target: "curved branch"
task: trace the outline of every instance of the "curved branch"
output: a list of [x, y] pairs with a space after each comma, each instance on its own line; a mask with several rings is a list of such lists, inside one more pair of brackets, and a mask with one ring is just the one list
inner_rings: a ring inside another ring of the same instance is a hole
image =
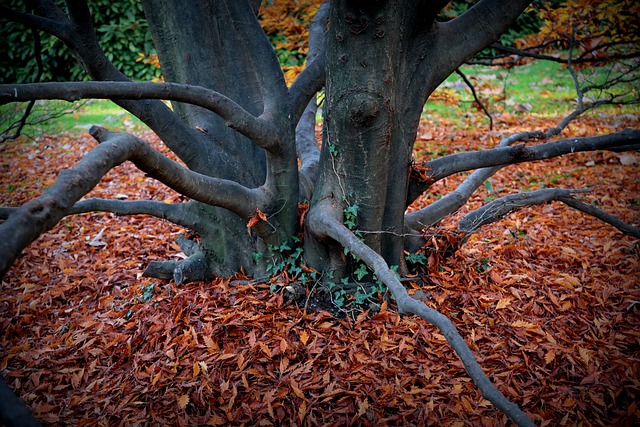
[[[4, 131], [0, 130], [0, 143], [1, 143], [8, 139], [16, 139], [21, 135], [22, 131], [27, 124], [27, 120], [31, 114], [37, 100], [30, 100], [28, 104], [20, 118], [17, 121], [10, 125], [8, 129]], [[42, 76], [44, 72], [44, 66], [42, 58], [40, 33], [36, 28], [31, 27], [32, 34], [34, 39], [34, 58], [36, 62], [37, 70], [33, 80], [35, 82], [40, 82]], [[8, 133], [15, 128], [16, 130], [12, 133]]]
[[467, 214], [457, 223], [457, 227], [461, 233], [466, 234], [465, 238], [474, 233], [482, 226], [495, 222], [503, 218], [509, 214], [524, 207], [543, 204], [563, 198], [571, 197], [575, 192], [584, 192], [589, 190], [574, 190], [554, 188], [550, 188], [508, 195], [498, 198], [475, 210]]
[[93, 126], [90, 133], [102, 143], [88, 153], [73, 169], [62, 171], [54, 184], [49, 187], [39, 198], [29, 201], [14, 211], [0, 227], [0, 277], [4, 276], [11, 264], [22, 250], [40, 235], [55, 226], [78, 200], [90, 191], [109, 170], [129, 159], [148, 174], [187, 196], [202, 202], [223, 207], [248, 220], [256, 208], [256, 193], [234, 182], [210, 177], [188, 170], [172, 160], [166, 158], [139, 139], [131, 135], [111, 133], [102, 128]]
[[459, 172], [485, 167], [509, 165], [528, 161], [541, 160], [576, 152], [600, 150], [605, 150], [619, 152], [640, 149], [640, 130], [629, 129], [618, 132], [596, 136], [565, 139], [528, 147], [523, 144], [512, 147], [501, 147], [473, 152], [456, 153], [433, 160], [427, 161], [422, 164], [426, 170], [427, 175], [433, 182]]
[[193, 86], [184, 84], [118, 81], [110, 82], [86, 82], [42, 83], [11, 85], [0, 85], [0, 104], [37, 99], [57, 99], [71, 101], [86, 98], [130, 100], [155, 99], [162, 99], [189, 103], [206, 108], [216, 113], [226, 121], [227, 125], [250, 139], [259, 146], [267, 149], [274, 146], [278, 140], [278, 132], [268, 121], [254, 116], [232, 100], [218, 92], [199, 86]]
[[[110, 62], [100, 47], [92, 23], [86, 1], [66, 2], [70, 13], [68, 17], [52, 0], [32, 0], [36, 15], [23, 14], [24, 23], [32, 25], [61, 39], [74, 54], [88, 74], [94, 79], [105, 81], [129, 81], [129, 79]], [[197, 130], [191, 128], [181, 121], [177, 115], [163, 103], [157, 100], [120, 100], [115, 103], [130, 112], [151, 128], [192, 170], [206, 171], [207, 165], [201, 153], [206, 152], [208, 144]]]
[[96, 198], [89, 198], [81, 200], [74, 204], [68, 212], [68, 215], [74, 215], [98, 211], [114, 213], [119, 216], [130, 215], [148, 215], [174, 222], [175, 217], [180, 215], [183, 207], [187, 203], [174, 204], [170, 204], [148, 200], [137, 200], [133, 201], [115, 200], [111, 200]]
[[252, 216], [257, 206], [257, 195], [255, 190], [251, 190], [233, 181], [208, 176], [192, 171], [169, 159], [149, 146], [143, 141], [133, 135], [120, 133], [110, 132], [103, 128], [94, 125], [90, 130], [91, 135], [101, 143], [121, 144], [130, 146], [130, 152], [127, 159], [133, 162], [139, 169], [178, 192], [188, 197], [203, 203], [222, 207], [231, 211], [247, 221]]
[[237, 27], [239, 32], [244, 34], [242, 48], [250, 52], [255, 64], [256, 72], [261, 88], [264, 107], [263, 115], [269, 116], [277, 114], [287, 95], [287, 88], [282, 70], [273, 48], [258, 21], [256, 16], [248, 2], [238, 1], [228, 2], [233, 21], [233, 25]]
[[[610, 55], [603, 57], [585, 57], [590, 51], [585, 52], [584, 54], [576, 58], [570, 59], [552, 55], [539, 53], [528, 49], [520, 49], [513, 47], [503, 45], [499, 43], [493, 43], [488, 47], [504, 52], [509, 55], [517, 55], [517, 56], [550, 61], [563, 64], [567, 64], [569, 61], [575, 64], [584, 64], [603, 63], [625, 59], [631, 59], [640, 57], [640, 52], [624, 53]], [[638, 46], [632, 41], [627, 42], [622, 42], [611, 45], [625, 45]], [[479, 62], [479, 64], [488, 65], [505, 65], [504, 63], [498, 64], [486, 64], [483, 62]], [[487, 60], [493, 58], [484, 57], [480, 60]], [[598, 46], [597, 49], [601, 49], [606, 46]], [[473, 61], [470, 61], [470, 63], [477, 63]]]
[[303, 202], [306, 200], [311, 200], [317, 179], [319, 167], [320, 150], [316, 142], [315, 135], [315, 118], [317, 110], [315, 95], [309, 102], [296, 128], [296, 142], [297, 154], [300, 161], [299, 172], [299, 192], [298, 201]]
[[611, 214], [592, 205], [584, 203], [572, 197], [560, 197], [558, 200], [573, 208], [593, 216], [613, 226], [623, 233], [640, 239], [640, 228], [634, 227], [628, 224]]
[[54, 227], [57, 222], [65, 216], [67, 211], [74, 203], [91, 190], [110, 169], [126, 160], [130, 154], [130, 144], [107, 143], [99, 146], [90, 151], [73, 169], [62, 171], [54, 184], [47, 188], [41, 196], [26, 203], [12, 213], [4, 223], [0, 224], [0, 278], [4, 275], [20, 252], [30, 243], [43, 233]]
[[[416, 233], [424, 228], [430, 227], [438, 223], [445, 217], [455, 212], [466, 203], [476, 189], [479, 187], [488, 179], [505, 166], [496, 166], [494, 167], [482, 168], [475, 171], [469, 176], [452, 192], [421, 209], [405, 215], [405, 225], [407, 234]], [[507, 147], [517, 142], [524, 142], [534, 139], [544, 139], [555, 134], [557, 128], [552, 128], [545, 133], [539, 131], [523, 132], [519, 132], [503, 139], [497, 147]], [[413, 197], [409, 201], [410, 204], [425, 190], [417, 182], [410, 187], [414, 190]], [[423, 242], [412, 242], [410, 252], [415, 252]], [[424, 187], [431, 184], [425, 183]]]
[[474, 233], [482, 226], [498, 221], [513, 212], [525, 207], [543, 204], [555, 201], [560, 201], [571, 207], [591, 215], [615, 227], [622, 232], [633, 237], [640, 238], [640, 228], [633, 227], [614, 216], [594, 206], [575, 200], [573, 194], [586, 192], [590, 190], [574, 190], [553, 188], [508, 195], [497, 199], [465, 215], [457, 224], [459, 231], [464, 234], [462, 241], [466, 240], [470, 235]]
[[[300, 161], [299, 174], [299, 202], [310, 200], [314, 190], [318, 174], [320, 150], [316, 142], [315, 133], [317, 106], [317, 97], [314, 93], [299, 119], [296, 129], [296, 142], [297, 154]], [[310, 28], [308, 60], [318, 60], [318, 57], [325, 57], [326, 37], [326, 27], [328, 19], [329, 3], [324, 1], [316, 14]], [[324, 73], [318, 77], [318, 82], [324, 82]], [[317, 83], [309, 84], [308, 88], [315, 90]], [[294, 103], [299, 101], [304, 98], [296, 98]], [[297, 112], [297, 106], [292, 107]], [[299, 85], [296, 90], [301, 89]]]
[[[47, 32], [63, 40], [70, 38], [70, 27], [63, 13], [54, 5], [54, 7], [59, 13], [51, 17], [46, 17], [35, 15], [29, 13], [16, 11], [4, 6], [0, 5], [0, 15], [5, 19], [30, 27]], [[62, 21], [64, 18], [67, 22]]]
[[392, 270], [390, 270], [383, 258], [359, 239], [345, 226], [333, 217], [329, 208], [324, 209], [318, 204], [315, 210], [309, 213], [309, 227], [314, 234], [321, 238], [328, 237], [338, 242], [362, 260], [390, 290], [395, 298], [400, 313], [413, 313], [437, 327], [443, 334], [462, 362], [467, 372], [481, 391], [483, 396], [501, 410], [519, 426], [535, 426], [529, 418], [517, 405], [509, 401], [491, 382], [478, 363], [475, 357], [451, 321], [440, 312], [411, 297]]
[[329, 2], [325, 1], [318, 10], [311, 25], [309, 36], [309, 54], [306, 67], [297, 77], [289, 89], [292, 115], [295, 121], [300, 117], [313, 96], [321, 89], [325, 81], [326, 47], [326, 29], [329, 17]]
[[481, 0], [476, 4], [457, 18], [447, 22], [440, 23], [441, 33], [447, 55], [457, 58], [462, 62], [499, 39], [502, 34], [507, 31], [516, 18], [522, 13], [531, 2], [531, 0], [516, 0], [512, 1], [492, 0]]
[[[100, 199], [99, 198], [90, 198], [77, 201], [66, 213], [65, 216], [82, 214], [94, 212], [108, 212], [119, 216], [132, 215], [147, 215], [172, 222], [173, 223], [193, 230], [199, 233], [205, 232], [193, 211], [195, 206], [193, 201], [184, 203], [170, 204], [148, 200], [135, 200], [131, 201]], [[17, 211], [20, 207], [0, 207], [0, 221], [8, 219], [10, 215]]]

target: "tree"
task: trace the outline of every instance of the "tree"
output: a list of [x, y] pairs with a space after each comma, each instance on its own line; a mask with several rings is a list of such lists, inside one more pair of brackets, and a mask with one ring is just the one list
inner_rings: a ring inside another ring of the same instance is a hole
[[[40, 197], [16, 209], [2, 209], [5, 221], [0, 227], [0, 274], [4, 275], [21, 250], [65, 216], [99, 210], [125, 215], [144, 214], [163, 218], [196, 232], [197, 239], [181, 238], [178, 243], [188, 257], [185, 261], [152, 262], [144, 273], [180, 284], [243, 272], [258, 279], [282, 271], [294, 252], [303, 257], [304, 269], [315, 272], [327, 289], [356, 276], [373, 284], [377, 278], [390, 291], [400, 312], [416, 314], [441, 330], [486, 398], [520, 425], [532, 425], [531, 420], [492, 385], [449, 318], [409, 295], [390, 265], [402, 275], [408, 271], [405, 255], [420, 249], [435, 224], [456, 211], [487, 178], [506, 165], [591, 150], [626, 151], [640, 148], [638, 130], [575, 139], [562, 139], [531, 146], [514, 143], [556, 137], [569, 120], [597, 104], [582, 105], [567, 120], [549, 131], [518, 133], [505, 138], [498, 148], [450, 155], [417, 164], [412, 161], [413, 145], [424, 102], [457, 67], [497, 40], [531, 2], [482, 0], [454, 19], [443, 21], [438, 17], [448, 2], [333, 1], [320, 7], [312, 25], [307, 66], [288, 88], [275, 53], [256, 17], [260, 1], [196, 1], [190, 2], [146, 0], [142, 1], [166, 83], [133, 83], [111, 63], [99, 46], [86, 2], [69, 0], [64, 11], [49, 0], [33, 1], [33, 13], [0, 8], [3, 16], [61, 38], [81, 63], [93, 82], [0, 85], [0, 103], [40, 99], [110, 98], [145, 122], [181, 160], [185, 166], [164, 157], [136, 136], [94, 127], [90, 132], [100, 144], [73, 169], [61, 173], [57, 181]], [[499, 220], [516, 208], [558, 200], [597, 217], [638, 238], [640, 230], [574, 197], [576, 190], [547, 189], [499, 198], [465, 216], [442, 250], [451, 253], [483, 224]], [[127, 160], [149, 175], [193, 200], [171, 205], [157, 202], [83, 199], [107, 171]], [[407, 214], [406, 207], [437, 181], [458, 172], [476, 170], [456, 191], [423, 209]], [[317, 107], [316, 94], [324, 87], [322, 149], [317, 148], [313, 134]], [[617, 82], [628, 83], [635, 74], [623, 73]], [[171, 100], [172, 110], [161, 100]]]

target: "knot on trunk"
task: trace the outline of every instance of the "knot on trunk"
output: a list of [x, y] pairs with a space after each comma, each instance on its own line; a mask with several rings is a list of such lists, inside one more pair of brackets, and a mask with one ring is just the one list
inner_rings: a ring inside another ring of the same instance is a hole
[[349, 118], [354, 125], [361, 126], [367, 126], [379, 116], [380, 112], [379, 104], [374, 96], [366, 93], [358, 93], [351, 99], [349, 109]]

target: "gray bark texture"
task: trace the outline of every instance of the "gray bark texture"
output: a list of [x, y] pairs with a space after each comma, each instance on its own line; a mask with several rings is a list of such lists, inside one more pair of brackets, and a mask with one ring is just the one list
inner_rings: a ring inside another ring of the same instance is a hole
[[[188, 257], [183, 261], [152, 262], [144, 274], [180, 284], [243, 272], [258, 278], [268, 273], [263, 255], [303, 235], [304, 263], [337, 281], [352, 274], [358, 262], [363, 261], [391, 291], [401, 312], [414, 314], [440, 328], [484, 396], [519, 425], [532, 425], [531, 420], [492, 385], [449, 318], [410, 297], [389, 266], [398, 266], [401, 273], [407, 272], [404, 250], [416, 251], [424, 242], [421, 233], [461, 207], [485, 180], [506, 165], [592, 150], [624, 151], [640, 149], [640, 130], [629, 130], [613, 134], [528, 145], [515, 143], [557, 136], [565, 123], [547, 133], [515, 134], [493, 149], [452, 155], [415, 165], [412, 160], [413, 146], [423, 106], [433, 91], [468, 59], [499, 39], [531, 1], [480, 0], [470, 10], [445, 23], [436, 19], [447, 1], [407, 0], [334, 0], [321, 6], [311, 26], [307, 67], [288, 88], [276, 56], [256, 17], [258, 0], [142, 0], [162, 67], [165, 83], [133, 83], [110, 63], [99, 46], [86, 1], [68, 1], [64, 12], [51, 0], [33, 0], [33, 13], [11, 11], [0, 5], [0, 15], [56, 36], [65, 42], [94, 81], [24, 85], [0, 85], [0, 104], [26, 100], [99, 98], [112, 100], [145, 122], [186, 166], [168, 159], [139, 138], [94, 127], [90, 132], [100, 144], [75, 167], [62, 173], [43, 195], [17, 208], [0, 208], [0, 278], [26, 246], [67, 215], [103, 210], [121, 215], [154, 215], [190, 229], [200, 237], [196, 242], [182, 237], [177, 243]], [[110, 169], [129, 160], [145, 173], [192, 200], [175, 205], [143, 200], [133, 201], [82, 199]], [[561, 189], [506, 196], [468, 214], [457, 224], [464, 237], [522, 207], [556, 200], [597, 217], [630, 235], [640, 236], [638, 229], [572, 197], [575, 192]], [[437, 181], [459, 171], [476, 170], [456, 191], [420, 211], [406, 215], [407, 206]], [[322, 148], [315, 142], [316, 95], [324, 87]], [[301, 225], [299, 202], [310, 202], [306, 221]]]

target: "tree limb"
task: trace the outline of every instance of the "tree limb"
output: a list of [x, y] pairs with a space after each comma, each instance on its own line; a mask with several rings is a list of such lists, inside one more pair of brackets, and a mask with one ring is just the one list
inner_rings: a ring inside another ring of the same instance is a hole
[[[13, 20], [34, 26], [59, 38], [68, 46], [87, 72], [93, 79], [107, 81], [129, 81], [129, 79], [112, 64], [100, 48], [85, 1], [69, 1], [70, 18], [52, 0], [30, 0], [37, 15], [23, 14], [14, 15], [12, 10], [8, 17]], [[130, 112], [146, 124], [193, 170], [201, 172], [206, 170], [207, 166], [202, 153], [207, 152], [208, 143], [196, 130], [191, 128], [181, 121], [176, 114], [163, 103], [157, 100], [117, 100], [116, 104]], [[86, 22], [77, 20], [86, 18]]]
[[592, 205], [584, 203], [572, 197], [567, 196], [565, 197], [560, 197], [558, 200], [573, 208], [593, 216], [613, 226], [623, 233], [640, 239], [640, 228], [634, 227], [628, 224], [611, 214]]
[[309, 54], [305, 68], [297, 77], [289, 89], [289, 94], [293, 119], [300, 117], [313, 96], [321, 89], [325, 81], [326, 47], [326, 28], [329, 17], [329, 2], [325, 1], [318, 10], [311, 25], [309, 37]]
[[[0, 133], [0, 143], [8, 139], [14, 139], [20, 136], [25, 126], [35, 104], [37, 100], [31, 100], [28, 104], [20, 118], [6, 130]], [[36, 73], [34, 77], [34, 82], [40, 82], [44, 69], [44, 65], [42, 60], [41, 47], [41, 40], [39, 31], [33, 27], [31, 28], [34, 41], [34, 57], [36, 61], [37, 69]], [[15, 133], [9, 134], [8, 132], [16, 127]]]
[[503, 218], [509, 214], [524, 207], [543, 204], [562, 198], [571, 197], [573, 193], [587, 191], [589, 190], [574, 190], [554, 188], [548, 188], [539, 190], [508, 195], [498, 198], [475, 210], [467, 214], [458, 222], [457, 227], [461, 233], [467, 236], [474, 233], [484, 225], [495, 222]]
[[[309, 101], [296, 126], [296, 140], [297, 156], [300, 161], [299, 172], [299, 202], [311, 199], [318, 174], [320, 150], [316, 142], [315, 133], [317, 106], [317, 98], [314, 94]], [[309, 39], [309, 51], [308, 60], [317, 61], [319, 56], [325, 56], [326, 38], [326, 28], [328, 17], [329, 6], [328, 2], [324, 2], [317, 12], [311, 25]], [[311, 83], [309, 87], [315, 88], [316, 84]], [[303, 98], [296, 98], [295, 103]], [[324, 73], [321, 78], [324, 82]], [[298, 109], [294, 106], [294, 111]]]
[[515, 404], [509, 401], [491, 382], [482, 369], [471, 351], [450, 320], [440, 312], [411, 297], [392, 270], [390, 270], [383, 258], [359, 239], [345, 226], [333, 216], [330, 208], [323, 209], [323, 205], [318, 205], [309, 214], [309, 226], [312, 232], [320, 238], [329, 238], [338, 242], [362, 260], [390, 290], [395, 298], [400, 313], [412, 313], [437, 327], [443, 334], [462, 362], [467, 372], [481, 391], [484, 398], [491, 402], [519, 426], [531, 426], [535, 425], [527, 415]]
[[208, 176], [192, 171], [169, 159], [150, 147], [143, 141], [133, 135], [111, 132], [94, 125], [90, 130], [91, 135], [101, 143], [121, 144], [130, 146], [131, 150], [127, 159], [133, 162], [139, 169], [178, 192], [188, 197], [206, 204], [219, 206], [229, 210], [246, 220], [252, 216], [257, 206], [257, 191], [249, 189], [233, 181]]
[[227, 125], [250, 139], [259, 146], [267, 149], [274, 146], [278, 140], [276, 129], [270, 122], [252, 115], [234, 101], [219, 93], [203, 87], [172, 83], [161, 83], [121, 81], [111, 82], [63, 82], [11, 85], [0, 85], [0, 104], [35, 99], [57, 99], [71, 101], [86, 98], [131, 100], [154, 99], [162, 99], [189, 103], [206, 108], [216, 113], [226, 121]]
[[508, 165], [529, 161], [542, 160], [576, 152], [600, 150], [605, 150], [617, 152], [640, 149], [640, 130], [627, 129], [619, 132], [596, 136], [565, 139], [528, 147], [523, 144], [511, 147], [501, 147], [473, 152], [457, 153], [424, 162], [423, 165], [426, 170], [427, 175], [432, 181], [436, 181], [456, 173], [484, 167]]
[[[452, 192], [421, 209], [405, 215], [405, 233], [415, 233], [425, 228], [431, 227], [439, 222], [445, 217], [455, 212], [466, 203], [476, 189], [480, 187], [488, 178], [492, 176], [505, 166], [494, 166], [496, 167], [481, 168], [476, 170], [468, 177]], [[552, 128], [545, 133], [539, 131], [523, 132], [519, 132], [503, 139], [497, 147], [507, 147], [517, 142], [524, 142], [534, 139], [544, 139], [556, 133], [556, 128]], [[411, 183], [408, 204], [411, 204], [424, 190], [418, 183]], [[423, 242], [413, 242], [416, 244], [410, 247], [409, 252], [415, 252]]]
[[29, 27], [44, 31], [57, 37], [63, 40], [70, 38], [70, 26], [57, 19], [64, 18], [64, 14], [54, 5], [54, 9], [51, 9], [52, 11], [56, 9], [60, 13], [54, 13], [52, 17], [45, 17], [23, 12], [19, 12], [11, 9], [5, 6], [0, 5], [0, 15], [5, 19], [22, 24]]
[[[503, 45], [499, 43], [492, 43], [489, 47], [505, 53], [504, 57], [515, 55], [522, 57], [544, 60], [564, 64], [568, 63], [570, 59], [557, 56], [535, 52], [535, 47], [528, 49], [520, 49], [513, 47]], [[578, 57], [571, 60], [575, 64], [594, 64], [640, 57], [640, 52], [638, 51], [623, 54], [623, 53], [608, 55], [604, 57], [586, 57], [584, 56], [595, 49], [584, 53]], [[488, 57], [484, 56], [478, 60], [469, 60], [469, 64], [490, 65], [504, 66], [504, 62], [497, 64], [483, 62], [501, 58], [499, 57]], [[638, 41], [623, 42], [615, 43], [599, 46], [596, 49], [601, 49], [605, 47], [625, 45], [637, 46]]]
[[4, 276], [11, 264], [22, 250], [40, 235], [55, 226], [67, 213], [74, 203], [91, 190], [109, 170], [129, 159], [148, 174], [191, 198], [206, 203], [223, 207], [247, 219], [254, 213], [256, 206], [256, 192], [231, 181], [213, 178], [191, 171], [165, 157], [137, 138], [131, 135], [111, 133], [102, 128], [93, 126], [91, 134], [102, 143], [88, 153], [73, 169], [62, 171], [55, 182], [38, 198], [26, 203], [12, 213], [5, 222], [0, 225], [0, 277]]
[[54, 184], [47, 188], [41, 196], [24, 204], [14, 212], [9, 217], [4, 223], [0, 224], [0, 278], [4, 275], [20, 252], [41, 234], [55, 226], [59, 220], [63, 218], [70, 207], [85, 194], [91, 190], [110, 169], [126, 160], [130, 154], [130, 144], [107, 143], [99, 146], [90, 151], [73, 169], [62, 171]]
[[526, 8], [532, 0], [503, 1], [499, 0], [481, 0], [461, 15], [448, 22], [440, 23], [441, 35], [445, 41], [447, 55], [459, 58], [463, 61], [475, 54], [499, 39], [502, 34], [507, 31], [512, 23]]
[[233, 22], [239, 32], [244, 33], [242, 48], [249, 52], [255, 64], [256, 74], [260, 83], [264, 108], [263, 116], [270, 117], [278, 114], [287, 95], [287, 88], [282, 70], [275, 52], [258, 21], [255, 13], [247, 13], [247, 8], [252, 9], [248, 2], [240, 1], [229, 1]]
[[487, 204], [467, 214], [458, 222], [457, 227], [463, 235], [461, 242], [465, 240], [483, 226], [498, 221], [511, 213], [524, 207], [544, 204], [554, 201], [560, 201], [571, 207], [591, 215], [615, 227], [622, 232], [633, 237], [640, 238], [640, 228], [634, 227], [624, 222], [618, 218], [592, 205], [576, 200], [573, 194], [586, 192], [590, 190], [576, 190], [553, 188], [539, 190], [508, 195], [494, 200]]
[[309, 102], [296, 128], [296, 144], [297, 154], [300, 161], [299, 172], [299, 192], [298, 201], [303, 202], [306, 200], [311, 200], [318, 176], [320, 151], [316, 142], [315, 135], [315, 118], [317, 110], [315, 95]]

